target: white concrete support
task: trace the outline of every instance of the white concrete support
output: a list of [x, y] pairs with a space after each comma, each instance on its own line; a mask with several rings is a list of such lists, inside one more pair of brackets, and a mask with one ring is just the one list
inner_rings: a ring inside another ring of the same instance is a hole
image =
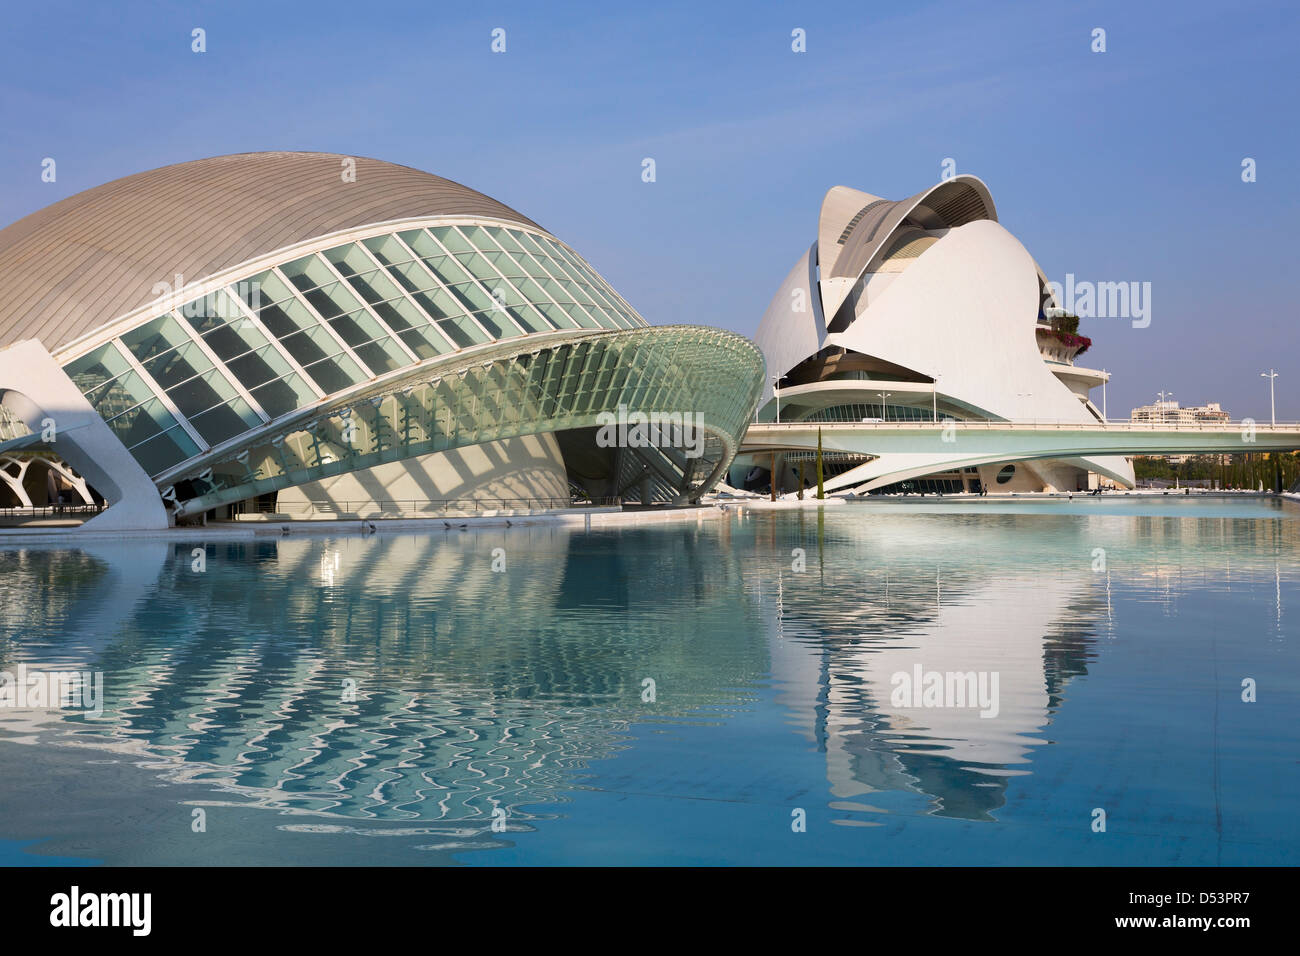
[[88, 481], [110, 503], [107, 510], [86, 522], [85, 527], [95, 530], [130, 530], [166, 528], [170, 521], [155, 485], [42, 344], [35, 340], [23, 340], [0, 350], [0, 401], [27, 424], [33, 432], [50, 434], [49, 447]]

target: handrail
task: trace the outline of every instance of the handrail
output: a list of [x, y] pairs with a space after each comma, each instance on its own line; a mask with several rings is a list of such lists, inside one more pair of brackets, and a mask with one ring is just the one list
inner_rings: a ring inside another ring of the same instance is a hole
[[1060, 429], [1104, 431], [1109, 430], [1168, 431], [1216, 431], [1231, 432], [1249, 428], [1259, 431], [1300, 431], [1300, 423], [1266, 423], [1252, 421], [1183, 423], [1133, 422], [1126, 420], [1108, 420], [1104, 422], [1074, 422], [1054, 419], [1003, 421], [944, 419], [937, 421], [855, 422], [766, 422], [750, 423], [748, 430], [771, 428], [783, 430], [810, 430], [816, 428], [831, 430], [858, 429], [871, 429], [875, 430], [928, 429], [956, 426], [989, 430], [1026, 429], [1049, 427]]
[[307, 500], [305, 508], [300, 507], [291, 511], [280, 511], [270, 505], [242, 510], [236, 513], [349, 514], [397, 514], [408, 515], [414, 513], [430, 514], [512, 510], [541, 510], [580, 507], [609, 507], [621, 504], [622, 499], [617, 497], [586, 498], [533, 496], [513, 498], [391, 499], [337, 500]]

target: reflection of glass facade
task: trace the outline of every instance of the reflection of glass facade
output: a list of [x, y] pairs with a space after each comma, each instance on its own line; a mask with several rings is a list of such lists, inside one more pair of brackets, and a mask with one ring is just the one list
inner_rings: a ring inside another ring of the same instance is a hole
[[462, 349], [529, 334], [566, 330], [615, 330], [645, 327], [645, 321], [573, 251], [546, 234], [515, 225], [462, 222], [381, 234], [304, 255], [228, 285], [122, 333], [64, 366], [73, 381], [150, 475], [156, 475], [247, 430], [386, 373]]

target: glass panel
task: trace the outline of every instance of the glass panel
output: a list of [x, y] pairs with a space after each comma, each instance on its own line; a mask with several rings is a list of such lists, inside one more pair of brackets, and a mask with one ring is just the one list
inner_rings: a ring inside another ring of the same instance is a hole
[[487, 251], [482, 253], [483, 257], [487, 259], [498, 273], [510, 278], [524, 276], [526, 273], [522, 266], [518, 265], [510, 255], [501, 251]]
[[188, 342], [179, 348], [149, 360], [143, 367], [165, 391], [180, 383], [212, 368], [213, 364], [196, 343]]
[[449, 351], [450, 347], [445, 339], [435, 331], [433, 326], [426, 326], [422, 329], [411, 329], [400, 332], [399, 336], [406, 345], [422, 360], [434, 357]]
[[111, 342], [96, 349], [84, 356], [64, 366], [65, 371], [83, 393], [87, 393], [108, 380], [116, 377], [129, 369], [130, 365], [126, 358], [119, 352], [115, 344]]
[[233, 320], [243, 318], [244, 314], [225, 291], [218, 290], [205, 296], [183, 305], [178, 311], [197, 332], [203, 333]]
[[367, 379], [355, 362], [347, 354], [340, 354], [335, 357], [305, 366], [305, 370], [326, 394], [344, 390]]
[[290, 373], [282, 378], [250, 390], [253, 396], [272, 419], [285, 414], [311, 403], [317, 397], [301, 377], [295, 373]]
[[371, 237], [362, 242], [379, 261], [385, 265], [409, 261], [413, 256], [391, 235]]
[[509, 323], [504, 310], [485, 310], [474, 313], [474, 317], [493, 339], [500, 339], [513, 337], [519, 333], [515, 327]]
[[328, 320], [358, 309], [361, 304], [343, 283], [336, 281], [325, 287], [305, 292], [304, 297], [313, 308], [323, 317]]
[[155, 398], [108, 422], [109, 426], [123, 443], [130, 447], [178, 423], [159, 398]]
[[319, 326], [303, 331], [280, 340], [286, 351], [304, 368], [312, 363], [341, 352], [341, 348], [335, 339]]
[[481, 329], [477, 326], [465, 315], [442, 320], [437, 323], [439, 327], [460, 349], [486, 342], [487, 338]]
[[324, 254], [340, 273], [347, 276], [374, 271], [375, 267], [374, 262], [354, 242], [346, 245], [327, 250]]
[[330, 322], [331, 328], [350, 346], [355, 346], [389, 335], [366, 310], [359, 310], [349, 315], [340, 317]]
[[204, 341], [218, 356], [224, 362], [229, 362], [236, 357], [254, 349], [261, 348], [267, 344], [267, 339], [251, 320], [245, 318], [214, 329], [204, 335]]
[[581, 328], [588, 329], [597, 328], [598, 324], [576, 305], [571, 305], [566, 309], [558, 305], [542, 304], [537, 307], [546, 315], [558, 324], [562, 321], [568, 321], [575, 322]]
[[391, 338], [384, 338], [353, 348], [359, 358], [377, 375], [411, 364], [409, 357], [396, 344]]
[[470, 243], [455, 227], [447, 226], [432, 227], [428, 230], [435, 237], [452, 253], [473, 251], [473, 247]]
[[523, 246], [503, 228], [493, 226], [486, 226], [485, 229], [501, 247], [510, 252], [523, 252]]
[[412, 300], [431, 317], [437, 319], [463, 314], [465, 310], [443, 291], [439, 289], [423, 293], [412, 293]]
[[193, 422], [195, 415], [218, 404], [226, 403], [237, 397], [237, 390], [215, 369], [206, 374], [183, 383], [167, 390], [168, 396], [184, 416]]
[[418, 261], [390, 267], [389, 272], [398, 283], [409, 292], [419, 291], [432, 289], [437, 287], [437, 281]]
[[143, 402], [155, 397], [154, 393], [140, 376], [133, 371], [128, 371], [116, 379], [86, 393], [87, 400], [103, 418], [108, 419], [117, 416]]
[[151, 476], [156, 475], [186, 459], [199, 453], [199, 449], [187, 432], [179, 426], [175, 426], [165, 433], [156, 436], [130, 449], [131, 453], [144, 470]]
[[531, 234], [520, 231], [513, 230], [509, 230], [510, 234], [520, 242], [526, 250], [534, 254], [544, 254], [543, 248], [535, 238]]
[[494, 302], [477, 284], [470, 282], [465, 282], [457, 285], [449, 286], [449, 291], [462, 305], [466, 311], [478, 311], [493, 308]]
[[380, 271], [373, 271], [363, 274], [349, 276], [348, 281], [350, 285], [364, 300], [372, 305], [401, 295], [401, 291], [385, 273]]
[[425, 260], [425, 264], [441, 279], [444, 284], [449, 285], [469, 281], [470, 277], [459, 264], [449, 257], [443, 257], [439, 259]]
[[401, 239], [411, 247], [419, 257], [438, 257], [446, 254], [446, 250], [432, 239], [425, 230], [420, 229], [399, 233]]
[[336, 280], [334, 275], [328, 268], [314, 253], [284, 264], [279, 267], [280, 272], [301, 291], [306, 291]]
[[230, 404], [217, 407], [190, 419], [192, 425], [210, 445], [216, 445], [261, 424], [261, 419], [242, 398], [236, 398]]
[[257, 386], [278, 378], [285, 377], [292, 374], [291, 367], [273, 347], [269, 345], [259, 351], [243, 355], [228, 362], [226, 368], [246, 388], [251, 390]]
[[300, 330], [319, 328], [319, 323], [315, 316], [297, 300], [289, 300], [276, 305], [271, 305], [264, 308], [259, 312], [259, 318], [276, 338], [282, 339]]
[[460, 254], [455, 257], [459, 264], [468, 270], [475, 277], [483, 280], [498, 281], [500, 277], [483, 256], [476, 253]]
[[164, 315], [120, 336], [120, 340], [141, 362], [190, 340], [189, 336], [176, 320], [170, 315]]
[[293, 293], [287, 284], [273, 271], [267, 271], [251, 278], [247, 283], [240, 283], [235, 287], [238, 294], [252, 310], [258, 310], [267, 305], [293, 298]]

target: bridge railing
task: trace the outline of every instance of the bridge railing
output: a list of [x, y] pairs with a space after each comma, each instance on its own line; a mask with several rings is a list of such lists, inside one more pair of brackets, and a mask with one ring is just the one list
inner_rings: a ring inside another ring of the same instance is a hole
[[809, 430], [819, 428], [826, 430], [868, 429], [887, 430], [931, 429], [954, 425], [966, 429], [1000, 430], [1021, 428], [1030, 429], [1092, 430], [1096, 431], [1117, 430], [1164, 432], [1173, 431], [1238, 432], [1252, 427], [1256, 432], [1287, 432], [1300, 431], [1300, 423], [1279, 422], [1275, 424], [1251, 420], [1187, 423], [1133, 422], [1126, 420], [1115, 420], [1083, 422], [1054, 419], [1019, 419], [1012, 421], [942, 419], [938, 421], [852, 422], [764, 422], [750, 424], [749, 430], [769, 428], [784, 430]]

